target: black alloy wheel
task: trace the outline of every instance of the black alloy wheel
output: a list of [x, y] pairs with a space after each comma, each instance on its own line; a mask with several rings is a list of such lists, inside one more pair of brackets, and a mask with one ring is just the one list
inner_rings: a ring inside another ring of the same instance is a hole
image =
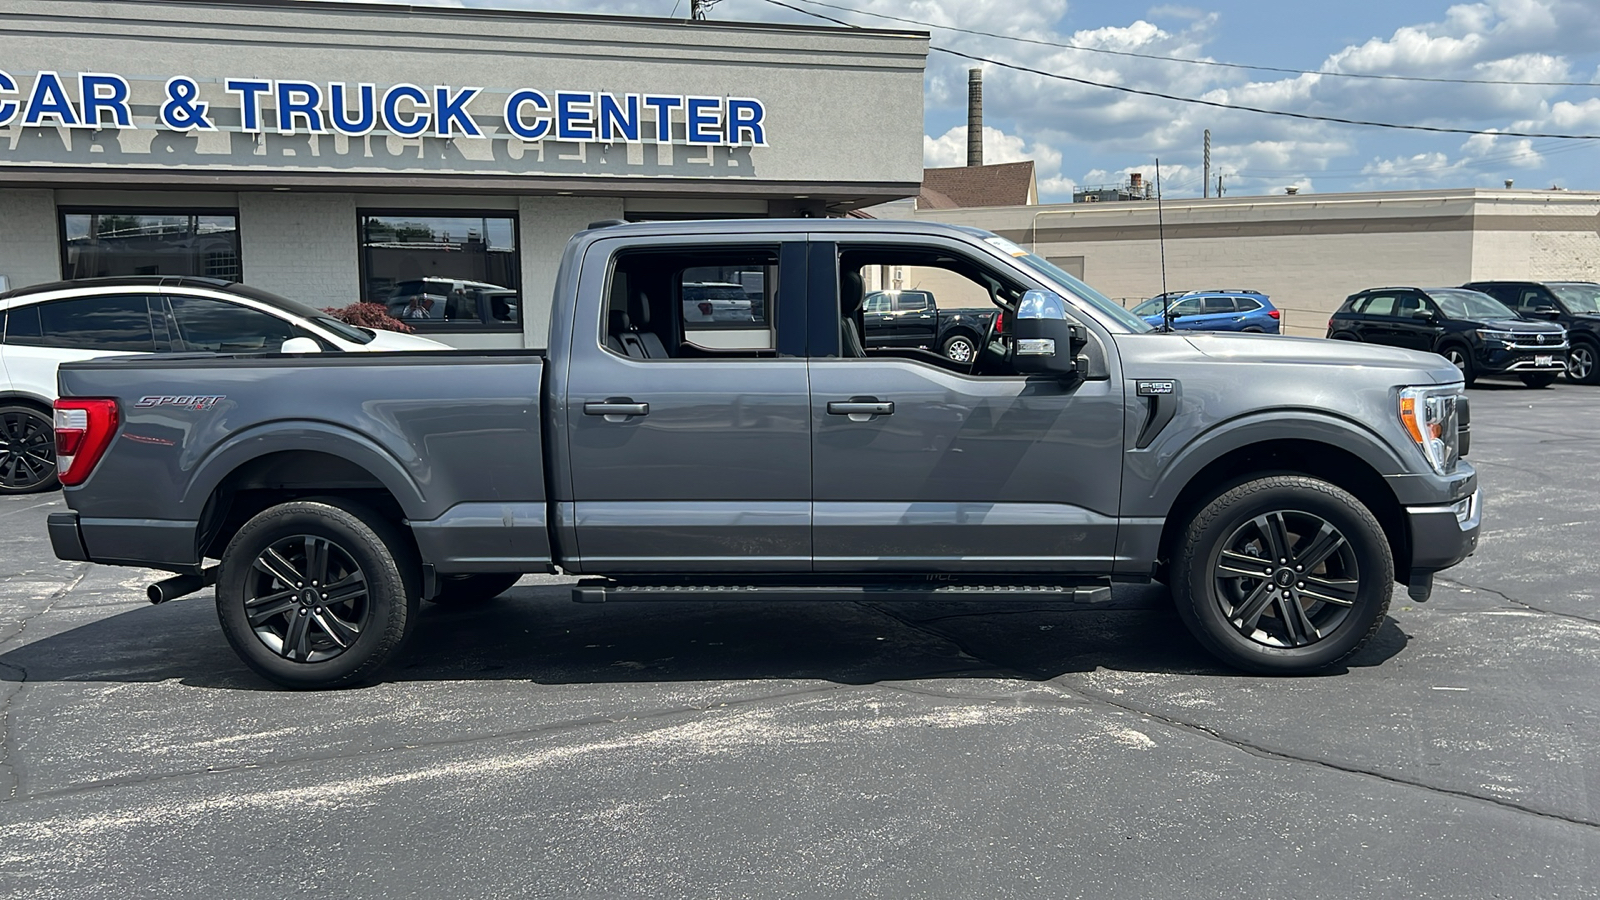
[[267, 679], [291, 688], [339, 687], [367, 680], [399, 650], [415, 620], [420, 589], [420, 568], [409, 540], [394, 525], [369, 509], [336, 498], [324, 500], [297, 500], [273, 506], [253, 517], [234, 535], [222, 557], [216, 592], [219, 619], [230, 645], [246, 664]]
[[1306, 476], [1280, 475], [1249, 481], [1221, 493], [1202, 508], [1173, 548], [1171, 584], [1178, 612], [1200, 642], [1217, 657], [1236, 668], [1266, 674], [1305, 674], [1330, 669], [1365, 645], [1381, 625], [1393, 587], [1394, 567], [1388, 540], [1376, 519], [1354, 496], [1332, 484]]
[[1476, 376], [1475, 367], [1469, 351], [1464, 347], [1457, 344], [1452, 344], [1445, 347], [1440, 353], [1461, 372], [1465, 384], [1470, 386], [1475, 382]]
[[0, 494], [17, 494], [52, 489], [58, 484], [53, 421], [48, 415], [28, 406], [0, 405]]
[[1595, 344], [1585, 340], [1572, 341], [1568, 356], [1566, 374], [1568, 380], [1575, 383], [1588, 384], [1600, 383], [1600, 369], [1597, 369], [1597, 357], [1600, 353]]

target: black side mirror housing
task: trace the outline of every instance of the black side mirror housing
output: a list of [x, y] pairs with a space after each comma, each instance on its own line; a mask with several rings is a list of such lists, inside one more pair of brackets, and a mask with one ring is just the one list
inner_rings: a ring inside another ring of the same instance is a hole
[[1554, 306], [1538, 306], [1531, 309], [1529, 314], [1540, 318], [1553, 319], [1559, 318], [1560, 314], [1560, 310]]
[[1066, 318], [1066, 303], [1060, 296], [1051, 292], [1033, 290], [1026, 293], [1019, 304], [1012, 331], [1015, 343], [1014, 366], [1019, 373], [1055, 375], [1061, 378], [1076, 375], [1079, 351], [1087, 344], [1087, 332], [1085, 327]]
[[1412, 313], [1411, 318], [1413, 319], [1432, 323], [1436, 321], [1436, 317], [1431, 311], [1425, 310], [1417, 310]]

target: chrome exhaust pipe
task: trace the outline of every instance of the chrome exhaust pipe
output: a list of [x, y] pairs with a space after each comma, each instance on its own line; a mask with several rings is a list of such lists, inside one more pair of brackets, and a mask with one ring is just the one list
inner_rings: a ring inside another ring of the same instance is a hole
[[159, 604], [183, 597], [215, 584], [217, 567], [212, 566], [197, 574], [180, 574], [149, 585], [147, 589], [147, 596], [151, 604]]

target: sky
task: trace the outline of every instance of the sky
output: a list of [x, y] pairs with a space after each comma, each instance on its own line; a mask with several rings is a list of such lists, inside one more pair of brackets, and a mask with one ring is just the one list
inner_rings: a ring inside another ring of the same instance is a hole
[[[922, 22], [936, 46], [1046, 72], [1164, 94], [1308, 115], [1477, 131], [1600, 136], [1600, 0], [1495, 0], [1456, 4], [1418, 0], [1343, 0], [1331, 3], [1300, 0], [1188, 0], [1150, 5], [1109, 0], [831, 0], [783, 0], [793, 6], [866, 27], [919, 28], [871, 12]], [[929, 167], [965, 163], [966, 70], [981, 64], [985, 70], [985, 162], [1036, 161], [1041, 202], [1067, 202], [1076, 186], [1122, 183], [1132, 171], [1152, 178], [1159, 157], [1165, 197], [1201, 196], [1203, 132], [1212, 131], [1212, 179], [1221, 174], [1228, 194], [1312, 193], [1474, 187], [1600, 189], [1600, 141], [1428, 132], [1354, 126], [1217, 108], [1089, 86], [931, 52], [925, 78], [924, 160]], [[439, 5], [686, 17], [690, 0], [438, 0]], [[720, 0], [708, 13], [718, 20], [828, 23], [764, 0]], [[1308, 74], [1262, 71], [1113, 55], [1058, 45], [1304, 71]], [[1575, 85], [1475, 84], [1344, 77], [1335, 73], [1504, 82], [1566, 82]], [[993, 33], [1002, 37], [978, 36], [938, 26]]]

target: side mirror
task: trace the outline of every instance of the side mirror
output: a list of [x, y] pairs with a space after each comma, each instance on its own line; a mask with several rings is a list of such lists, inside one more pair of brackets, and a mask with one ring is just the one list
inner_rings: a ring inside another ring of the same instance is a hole
[[1557, 307], [1545, 305], [1532, 308], [1529, 312], [1529, 315], [1550, 319], [1555, 319], [1560, 317], [1560, 311]]
[[321, 352], [321, 347], [314, 339], [307, 337], [295, 337], [287, 340], [281, 345], [280, 352], [290, 354], [317, 353]]
[[1047, 374], [1066, 376], [1076, 373], [1078, 351], [1088, 342], [1085, 328], [1067, 319], [1065, 302], [1060, 295], [1048, 291], [1030, 290], [1021, 298], [1013, 326], [1015, 345], [1014, 364], [1017, 371], [1024, 374]]
[[1431, 311], [1425, 310], [1416, 310], [1411, 315], [1411, 319], [1432, 323], [1436, 320], [1434, 315]]

